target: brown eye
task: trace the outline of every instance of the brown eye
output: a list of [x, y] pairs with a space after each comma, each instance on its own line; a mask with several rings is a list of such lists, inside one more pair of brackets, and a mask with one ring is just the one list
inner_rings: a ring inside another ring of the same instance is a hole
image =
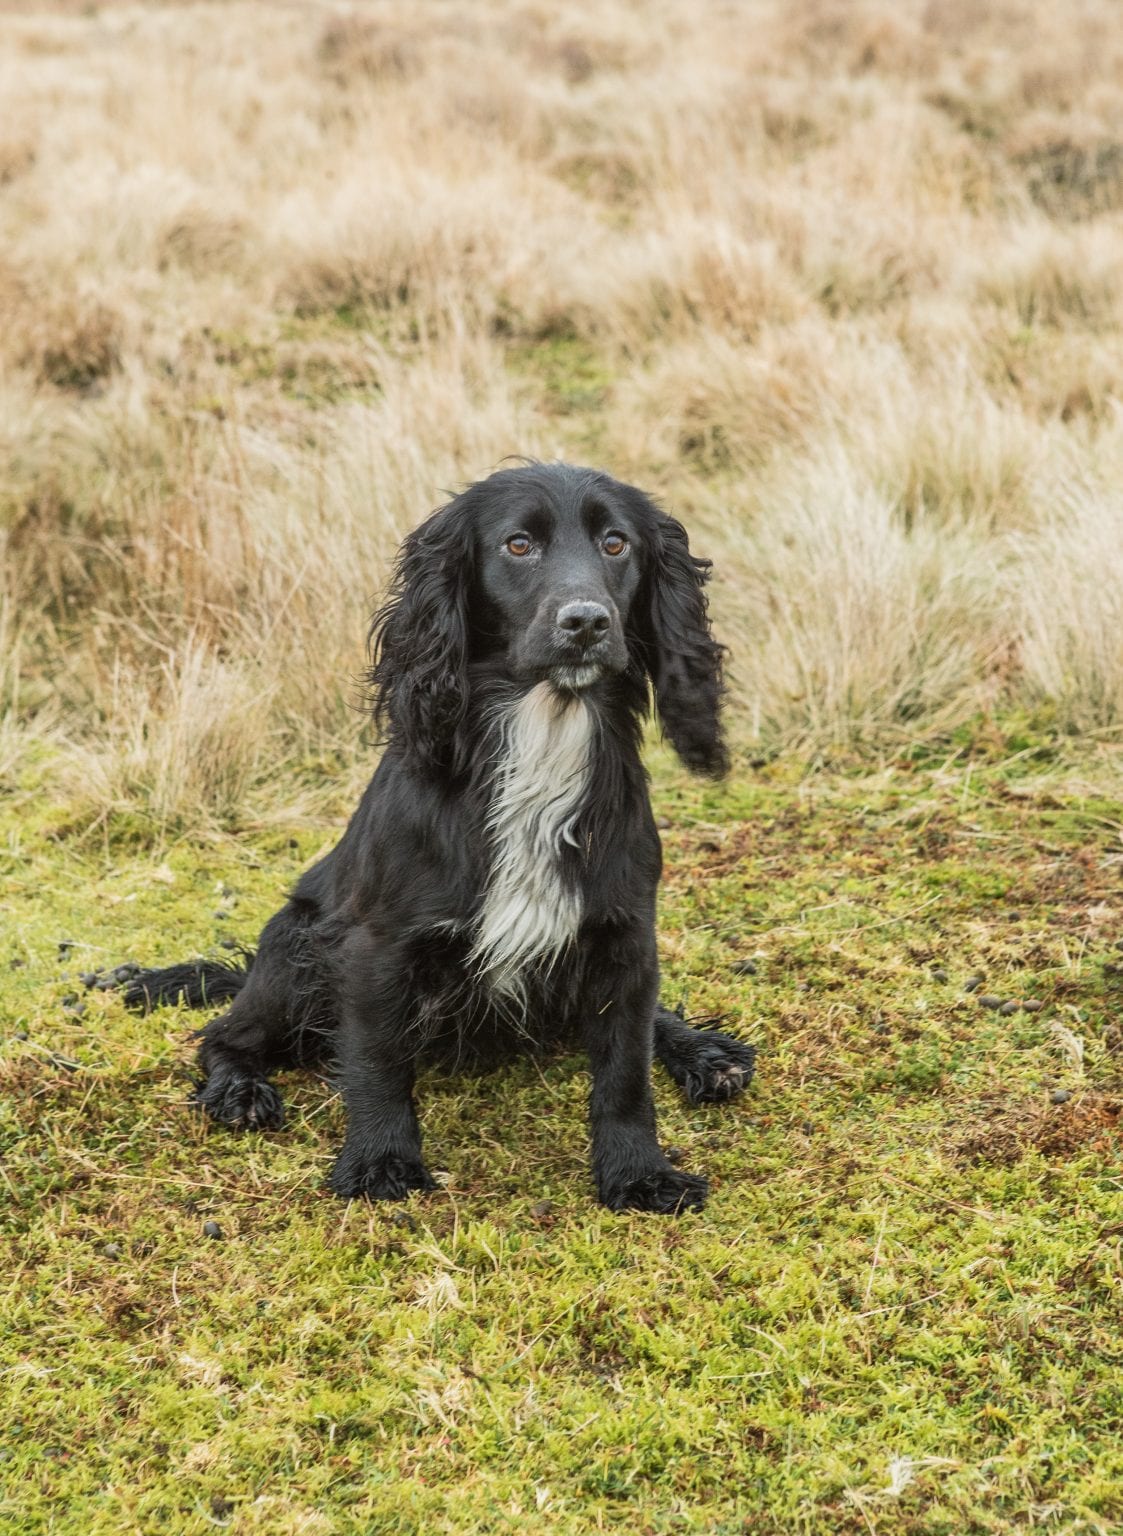
[[516, 534], [507, 539], [505, 547], [510, 554], [519, 557], [525, 556], [530, 552], [532, 545], [531, 539], [526, 534]]
[[602, 542], [602, 550], [609, 556], [618, 556], [624, 553], [628, 546], [627, 541], [623, 536], [617, 533], [608, 533]]

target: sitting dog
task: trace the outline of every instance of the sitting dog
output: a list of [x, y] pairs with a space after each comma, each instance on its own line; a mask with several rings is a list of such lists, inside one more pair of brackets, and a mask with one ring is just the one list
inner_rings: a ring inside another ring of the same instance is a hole
[[664, 733], [689, 769], [716, 776], [728, 767], [719, 720], [722, 651], [711, 635], [703, 587], [711, 564], [690, 554], [685, 529], [641, 492], [596, 471], [559, 464], [530, 464], [499, 471], [455, 498], [405, 539], [389, 594], [371, 628], [373, 709], [387, 739], [384, 754], [339, 845], [304, 875], [243, 968], [202, 962], [139, 974], [125, 996], [136, 1007], [178, 999], [197, 1006], [232, 999], [230, 1010], [200, 1031], [198, 1105], [232, 1127], [277, 1128], [284, 1108], [268, 1074], [279, 1067], [331, 1056], [338, 1066], [347, 1113], [346, 1137], [331, 1174], [332, 1188], [344, 1198], [394, 1199], [435, 1187], [424, 1162], [412, 1087], [419, 1058], [478, 1064], [582, 1041], [590, 1059], [592, 1164], [599, 1199], [610, 1208], [672, 1213], [704, 1204], [707, 1181], [670, 1164], [657, 1142], [650, 1067], [656, 1056], [693, 1103], [729, 1099], [748, 1085], [753, 1048], [714, 1030], [694, 1028], [659, 1004], [655, 912], [661, 853], [640, 754], [642, 724], [652, 696]]

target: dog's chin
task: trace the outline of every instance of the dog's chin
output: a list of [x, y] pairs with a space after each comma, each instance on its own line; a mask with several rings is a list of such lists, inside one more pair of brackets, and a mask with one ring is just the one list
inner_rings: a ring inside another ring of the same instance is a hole
[[590, 687], [606, 675], [607, 669], [602, 662], [585, 662], [553, 666], [549, 671], [549, 681], [557, 691], [568, 693], [578, 693]]

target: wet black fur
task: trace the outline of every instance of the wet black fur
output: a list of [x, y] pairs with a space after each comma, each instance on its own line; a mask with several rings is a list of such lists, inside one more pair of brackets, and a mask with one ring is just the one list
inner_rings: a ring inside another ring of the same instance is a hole
[[[591, 1062], [592, 1165], [599, 1198], [610, 1207], [672, 1212], [704, 1203], [707, 1181], [670, 1165], [656, 1139], [650, 1063], [657, 1057], [693, 1103], [726, 1099], [745, 1088], [753, 1069], [753, 1048], [715, 1031], [695, 1028], [659, 1005], [654, 903], [662, 858], [638, 748], [651, 695], [664, 733], [689, 768], [719, 775], [727, 766], [720, 726], [721, 650], [711, 636], [703, 588], [710, 564], [691, 555], [683, 528], [639, 491], [588, 469], [533, 464], [500, 472], [466, 490], [405, 539], [389, 598], [372, 621], [374, 711], [386, 734], [386, 751], [339, 845], [304, 875], [244, 966], [203, 963], [144, 972], [130, 982], [126, 1000], [141, 1008], [176, 999], [198, 1006], [233, 998], [230, 1010], [201, 1030], [199, 1104], [217, 1120], [236, 1127], [277, 1128], [284, 1108], [267, 1074], [288, 1065], [334, 1058], [348, 1109], [348, 1132], [330, 1179], [341, 1197], [397, 1198], [430, 1187], [412, 1095], [416, 1064], [422, 1056], [481, 1067], [517, 1052], [584, 1043]], [[495, 999], [466, 964], [486, 884], [489, 856], [485, 825], [497, 751], [497, 706], [507, 705], [570, 658], [555, 620], [560, 599], [576, 594], [602, 603], [613, 619], [603, 646], [604, 674], [582, 693], [597, 722], [592, 772], [562, 876], [582, 892], [583, 920], [577, 940], [548, 971], [529, 971], [525, 1009]], [[524, 527], [533, 533], [535, 560], [514, 562], [504, 540]], [[627, 535], [627, 558], [609, 559], [602, 541], [609, 526]]]

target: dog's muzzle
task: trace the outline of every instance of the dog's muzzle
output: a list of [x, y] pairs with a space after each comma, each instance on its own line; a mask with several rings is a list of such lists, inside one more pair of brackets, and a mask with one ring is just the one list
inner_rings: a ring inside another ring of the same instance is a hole
[[561, 659], [551, 670], [551, 679], [557, 687], [574, 691], [590, 686], [601, 678], [611, 663], [612, 616], [604, 605], [593, 601], [576, 600], [564, 603], [558, 610], [555, 622], [555, 634]]

